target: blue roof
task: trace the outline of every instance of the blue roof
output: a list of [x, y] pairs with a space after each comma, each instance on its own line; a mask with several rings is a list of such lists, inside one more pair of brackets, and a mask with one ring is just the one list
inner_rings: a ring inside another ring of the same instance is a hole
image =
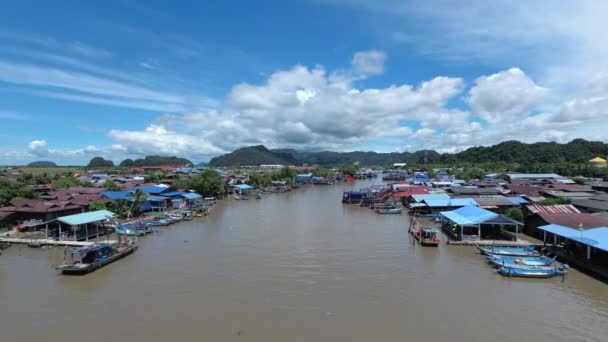
[[608, 251], [608, 227], [601, 227], [584, 230], [582, 231], [575, 229], [554, 224], [537, 227], [541, 230], [576, 241], [583, 244], [606, 251]]
[[450, 199], [449, 195], [448, 195], [444, 193], [437, 193], [433, 194], [420, 194], [412, 195], [412, 198], [417, 202], [421, 202], [425, 200], [437, 200]]
[[168, 187], [150, 186], [137, 186], [133, 188], [133, 190], [137, 190], [138, 189], [143, 191], [147, 193], [148, 194], [160, 194], [168, 190], [169, 189]]
[[166, 197], [156, 196], [149, 196], [147, 199], [147, 201], [152, 202], [163, 202], [168, 199]]
[[467, 206], [451, 211], [445, 211], [440, 214], [447, 218], [451, 221], [459, 225], [476, 225], [493, 219], [499, 216], [499, 214], [474, 206]]
[[196, 193], [184, 193], [180, 196], [190, 200], [201, 198], [201, 195], [200, 195]]
[[99, 194], [111, 200], [129, 200], [132, 198], [129, 196], [132, 191], [104, 191]]
[[478, 203], [474, 199], [470, 198], [449, 198], [445, 199], [426, 199], [422, 201], [430, 207], [457, 207], [474, 206], [478, 206]]
[[116, 216], [114, 213], [107, 210], [98, 210], [100, 211], [95, 211], [78, 214], [60, 217], [56, 219], [63, 223], [70, 225], [79, 225], [97, 222]]
[[235, 187], [242, 190], [254, 188], [252, 186], [245, 184], [238, 184], [236, 185], [235, 186]]
[[185, 194], [185, 192], [181, 192], [177, 191], [175, 192], [170, 192], [162, 193], [162, 196], [169, 197], [175, 197], [180, 196], [184, 194]]
[[529, 201], [528, 201], [522, 197], [518, 196], [514, 197], [506, 197], [507, 199], [508, 200], [515, 205], [520, 205], [529, 203]]
[[309, 178], [313, 177], [313, 173], [306, 173], [304, 174], [297, 174], [297, 177], [305, 178]]

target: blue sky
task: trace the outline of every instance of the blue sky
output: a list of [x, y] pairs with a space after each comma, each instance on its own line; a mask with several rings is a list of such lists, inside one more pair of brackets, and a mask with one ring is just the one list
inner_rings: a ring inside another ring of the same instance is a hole
[[565, 142], [578, 137], [605, 141], [607, 128], [608, 82], [604, 36], [608, 26], [601, 13], [608, 13], [608, 5], [601, 1], [542, 1], [514, 4], [510, 1], [393, 1], [320, 0], [316, 1], [216, 1], [168, 3], [163, 1], [50, 2], [9, 0], [0, 4], [3, 16], [0, 26], [0, 164], [21, 164], [36, 160], [52, 160], [62, 164], [81, 164], [98, 155], [117, 161], [153, 154], [185, 156], [199, 162], [242, 146], [260, 144], [275, 148], [398, 151], [432, 148], [447, 152], [508, 140]]

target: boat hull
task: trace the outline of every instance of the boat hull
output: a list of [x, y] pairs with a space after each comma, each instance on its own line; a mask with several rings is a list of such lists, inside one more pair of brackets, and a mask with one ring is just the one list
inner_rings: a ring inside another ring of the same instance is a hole
[[85, 267], [79, 267], [71, 265], [66, 265], [68, 266], [58, 268], [62, 274], [67, 275], [84, 275], [92, 272], [113, 262], [133, 253], [139, 247], [136, 245], [132, 245], [117, 253], [111, 256], [106, 259], [102, 260], [89, 264]]
[[524, 268], [504, 266], [498, 269], [498, 273], [504, 276], [511, 277], [536, 278], [550, 278], [556, 276], [565, 274], [566, 270], [562, 268], [557, 268], [557, 267], [545, 269], [541, 268], [536, 269], [530, 268]]

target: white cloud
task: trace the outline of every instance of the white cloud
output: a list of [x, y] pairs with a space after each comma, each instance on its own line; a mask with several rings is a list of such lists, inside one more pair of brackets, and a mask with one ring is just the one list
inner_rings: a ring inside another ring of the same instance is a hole
[[386, 57], [384, 51], [372, 50], [364, 51], [358, 52], [353, 56], [351, 64], [352, 64], [353, 74], [360, 76], [364, 76], [379, 75], [384, 73], [384, 66]]
[[112, 56], [112, 53], [104, 49], [88, 45], [78, 41], [74, 41], [70, 46], [70, 50], [75, 53], [81, 55], [85, 57], [98, 58], [107, 58]]
[[541, 104], [545, 101], [549, 93], [548, 89], [539, 86], [532, 81], [523, 71], [518, 68], [513, 68], [500, 72], [487, 76], [480, 77], [475, 81], [475, 86], [470, 89], [467, 101], [480, 117], [491, 123], [495, 123], [516, 117], [526, 116], [532, 109]]
[[191, 156], [199, 158], [203, 158], [222, 153], [225, 151], [196, 136], [171, 131], [160, 125], [151, 124], [143, 131], [111, 130], [108, 135], [118, 143], [111, 146], [116, 150], [123, 150], [132, 155], [136, 155], [140, 156], [154, 154], [185, 156]]
[[37, 156], [45, 156], [49, 155], [49, 152], [47, 142], [44, 140], [33, 140], [28, 144], [28, 148], [31, 153]]

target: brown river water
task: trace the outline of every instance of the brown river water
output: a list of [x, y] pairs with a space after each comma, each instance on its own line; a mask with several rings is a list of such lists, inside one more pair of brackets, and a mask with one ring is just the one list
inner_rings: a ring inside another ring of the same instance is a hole
[[505, 278], [496, 274], [471, 247], [441, 245], [438, 249], [415, 246], [407, 232], [407, 215], [377, 215], [368, 209], [340, 203], [342, 190], [366, 186], [372, 182], [360, 181], [354, 185], [314, 186], [289, 193], [267, 195], [261, 200], [238, 201], [226, 200], [214, 207], [210, 216], [160, 229], [154, 234], [139, 239], [140, 248], [135, 254], [88, 275], [80, 277], [61, 276], [52, 268], [64, 258], [62, 248], [36, 249], [14, 246], [0, 255], [0, 341], [235, 341], [485, 341], [608, 341], [608, 285], [573, 270], [562, 283], [560, 278], [542, 280]]

